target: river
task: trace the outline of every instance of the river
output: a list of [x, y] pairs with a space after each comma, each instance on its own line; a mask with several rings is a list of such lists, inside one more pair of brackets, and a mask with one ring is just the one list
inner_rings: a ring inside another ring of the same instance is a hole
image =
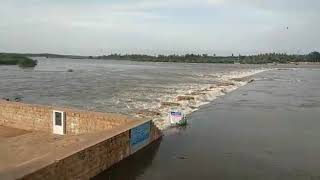
[[[235, 65], [213, 64], [194, 64], [138, 62], [127, 61], [97, 60], [84, 59], [80, 60], [70, 59], [58, 59], [36, 58], [40, 63], [33, 69], [22, 69], [16, 66], [0, 66], [0, 98], [10, 98], [21, 97], [23, 102], [29, 103], [67, 107], [94, 111], [119, 113], [133, 116], [153, 118], [163, 130], [168, 124], [167, 115], [171, 108], [176, 108], [188, 114], [197, 110], [200, 106], [210, 102], [218, 96], [223, 95], [229, 90], [232, 90], [244, 84], [239, 84], [229, 87], [213, 87], [218, 83], [223, 83], [233, 77], [240, 77], [254, 74], [267, 68], [260, 65]], [[177, 101], [177, 96], [192, 95], [193, 101]], [[177, 107], [166, 106], [162, 104], [170, 102], [178, 103]], [[67, 72], [70, 68], [74, 72]]]

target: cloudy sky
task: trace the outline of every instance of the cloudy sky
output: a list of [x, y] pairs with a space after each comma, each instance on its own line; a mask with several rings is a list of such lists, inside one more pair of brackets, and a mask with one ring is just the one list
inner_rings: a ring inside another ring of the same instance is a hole
[[305, 53], [316, 50], [320, 51], [320, 0], [315, 0], [0, 0], [0, 52], [21, 52], [40, 53], [45, 52], [66, 54], [97, 55], [113, 53], [145, 53], [149, 54], [194, 53], [203, 53], [225, 55], [233, 53], [240, 54], [267, 52]]

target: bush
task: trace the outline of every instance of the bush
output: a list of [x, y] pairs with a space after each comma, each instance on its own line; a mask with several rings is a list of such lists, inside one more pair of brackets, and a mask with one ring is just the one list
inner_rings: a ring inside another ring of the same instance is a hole
[[19, 65], [19, 67], [35, 67], [37, 65], [37, 61], [24, 56], [11, 54], [0, 54], [0, 65]]
[[19, 60], [18, 64], [20, 68], [21, 67], [35, 67], [37, 65], [37, 61], [36, 60], [28, 59], [30, 58], [27, 58]]
[[312, 62], [320, 62], [320, 53], [318, 52], [313, 52], [307, 55], [307, 61]]

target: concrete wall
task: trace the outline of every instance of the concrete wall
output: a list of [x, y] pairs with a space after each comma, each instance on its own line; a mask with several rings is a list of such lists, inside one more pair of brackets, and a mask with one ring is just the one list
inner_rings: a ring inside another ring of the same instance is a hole
[[[88, 179], [95, 176], [119, 162], [125, 158], [136, 152], [136, 149], [133, 152], [130, 137], [130, 131], [135, 127], [140, 125], [138, 124], [129, 129], [126, 130], [110, 138], [106, 137], [105, 139], [94, 144], [78, 152], [66, 157], [60, 159], [56, 157], [57, 160], [53, 163], [26, 176], [20, 179], [31, 180], [40, 180], [44, 179], [48, 180], [77, 179]], [[150, 138], [146, 144], [139, 149], [141, 149], [158, 139], [162, 136], [161, 131], [154, 125], [152, 121], [148, 121], [151, 125], [150, 130]]]
[[52, 132], [52, 118], [53, 110], [63, 111], [66, 112], [66, 130], [67, 134], [76, 134], [76, 136], [66, 136], [74, 139], [78, 143], [68, 144], [61, 146], [57, 146], [42, 156], [30, 160], [13, 167], [9, 167], [5, 170], [4, 177], [8, 177], [8, 179], [28, 179], [26, 180], [48, 179], [56, 180], [63, 179], [88, 179], [104, 171], [113, 165], [143, 148], [161, 137], [162, 133], [154, 124], [151, 120], [128, 119], [128, 117], [115, 114], [91, 112], [45, 106], [3, 101], [0, 100], [0, 125], [29, 130], [35, 130]]
[[129, 120], [126, 116], [122, 116], [117, 114], [92, 112], [75, 110], [71, 109], [59, 108], [48, 106], [35, 105], [4, 101], [0, 100], [0, 125], [23, 129], [28, 130], [36, 130], [52, 132], [52, 114], [53, 110], [57, 110], [66, 112], [66, 134], [81, 134], [95, 132], [113, 128], [129, 121]]

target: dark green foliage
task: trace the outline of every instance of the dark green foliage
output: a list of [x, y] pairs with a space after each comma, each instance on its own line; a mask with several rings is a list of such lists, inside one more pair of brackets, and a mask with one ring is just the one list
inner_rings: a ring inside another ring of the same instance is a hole
[[307, 58], [307, 61], [312, 62], [320, 62], [320, 53], [318, 52], [311, 52], [313, 53], [308, 54], [306, 58]]
[[14, 65], [18, 64], [25, 67], [31, 67], [35, 66], [37, 62], [32, 60], [26, 57], [36, 57], [59, 58], [86, 59], [93, 59], [116, 60], [129, 60], [133, 61], [154, 62], [169, 62], [192, 63], [220, 63], [231, 64], [235, 63], [248, 64], [256, 64], [279, 63], [302, 62], [320, 62], [320, 52], [313, 52], [307, 55], [292, 55], [277, 53], [272, 53], [253, 55], [245, 56], [241, 55], [235, 57], [233, 53], [232, 56], [216, 56], [216, 53], [212, 56], [207, 54], [197, 54], [175, 55], [157, 55], [157, 56], [138, 54], [128, 54], [124, 55], [120, 54], [115, 54], [99, 56], [80, 56], [68, 55], [46, 54], [0, 54], [0, 64]]
[[37, 64], [37, 62], [38, 61], [34, 60], [28, 58], [24, 58], [23, 60], [21, 59], [18, 64], [20, 67], [35, 67]]
[[248, 64], [256, 64], [279, 63], [302, 62], [320, 62], [320, 53], [314, 52], [307, 55], [290, 55], [278, 53], [272, 53], [262, 54], [247, 56], [216, 56], [217, 55], [210, 56], [206, 54], [199, 55], [197, 54], [175, 55], [160, 55], [156, 56], [144, 55], [135, 54], [129, 55], [113, 54], [106, 56], [99, 56], [94, 59], [99, 59], [122, 60], [144, 61], [153, 62], [170, 62], [193, 63], [224, 63], [231, 64], [235, 63]]
[[200, 55], [195, 54], [177, 55], [160, 55], [156, 56], [144, 55], [134, 54], [130, 55], [112, 54], [107, 56], [100, 56], [95, 58], [100, 59], [121, 60], [143, 61], [152, 62], [171, 62], [192, 63], [234, 63], [234, 61], [238, 59], [234, 57], [227, 57], [229, 56], [224, 57], [210, 56], [206, 54]]
[[37, 61], [21, 55], [13, 54], [0, 54], [0, 65], [19, 65], [21, 67], [35, 67], [37, 65]]
[[262, 54], [251, 56], [246, 56], [241, 58], [240, 63], [247, 64], [258, 64], [275, 63], [286, 63], [302, 61], [301, 57], [297, 55], [278, 54], [274, 53], [270, 53], [268, 54]]

